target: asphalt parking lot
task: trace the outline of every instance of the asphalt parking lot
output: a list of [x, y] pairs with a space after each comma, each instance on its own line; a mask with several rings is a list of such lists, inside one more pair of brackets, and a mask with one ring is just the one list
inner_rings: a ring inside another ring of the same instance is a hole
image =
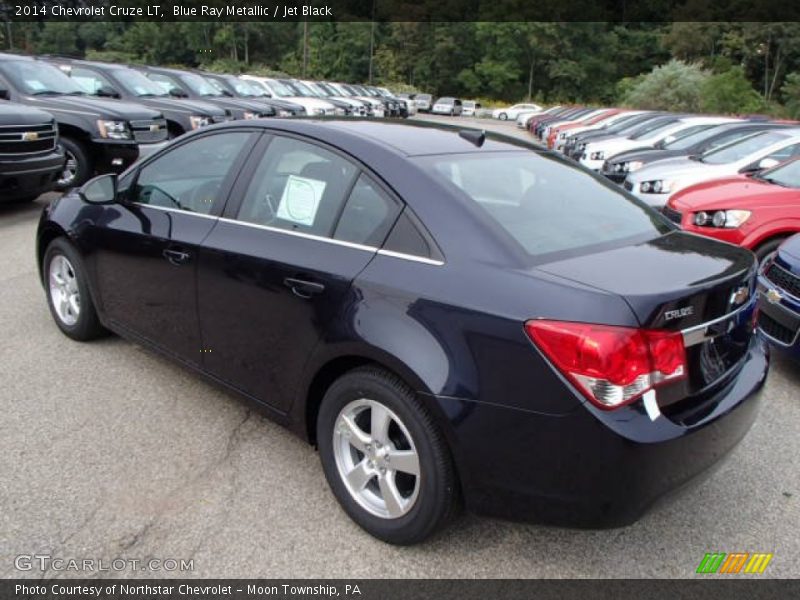
[[[658, 505], [636, 525], [621, 529], [598, 531], [567, 530], [465, 516], [430, 543], [410, 548], [392, 548], [367, 536], [339, 508], [325, 482], [315, 451], [229, 394], [203, 382], [184, 369], [115, 336], [85, 345], [70, 341], [52, 323], [36, 273], [33, 236], [45, 197], [27, 206], [0, 207], [0, 378], [3, 416], [0, 425], [0, 577], [60, 577], [93, 575], [88, 573], [15, 569], [15, 557], [22, 554], [110, 561], [116, 558], [193, 559], [194, 570], [168, 575], [202, 577], [511, 577], [692, 577], [705, 552], [771, 552], [775, 557], [762, 577], [800, 577], [800, 469], [796, 468], [800, 449], [800, 366], [775, 356], [760, 417], [748, 436], [711, 478]], [[527, 137], [512, 124], [460, 118], [465, 123]], [[163, 572], [122, 572], [103, 574], [158, 578]]]

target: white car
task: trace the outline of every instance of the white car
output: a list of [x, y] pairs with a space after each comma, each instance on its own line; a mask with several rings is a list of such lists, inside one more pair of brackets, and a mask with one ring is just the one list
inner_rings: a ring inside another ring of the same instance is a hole
[[498, 119], [504, 121], [510, 119], [516, 120], [516, 119], [520, 112], [526, 111], [541, 112], [544, 108], [534, 103], [521, 103], [509, 107], [496, 109], [492, 113], [492, 118]]
[[457, 98], [447, 97], [440, 97], [433, 105], [431, 112], [433, 114], [437, 114], [453, 116], [461, 116], [463, 106], [461, 100]]
[[516, 127], [523, 129], [528, 129], [530, 122], [535, 116], [549, 114], [563, 107], [560, 105], [556, 105], [542, 111], [534, 110], [526, 110], [519, 113], [516, 118]]
[[620, 136], [587, 144], [580, 162], [585, 166], [598, 172], [606, 160], [620, 153], [636, 149], [652, 147], [657, 143], [681, 132], [691, 133], [690, 129], [694, 128], [698, 130], [713, 125], [736, 121], [736, 119], [721, 117], [686, 117], [666, 120], [652, 123], [652, 127], [647, 127], [642, 131], [629, 137]]
[[417, 108], [419, 112], [429, 112], [431, 109], [431, 104], [433, 100], [432, 96], [429, 94], [421, 93], [415, 95], [414, 100]]
[[475, 101], [465, 100], [462, 103], [462, 116], [475, 116], [477, 110], [481, 109], [481, 104]]
[[741, 173], [751, 173], [774, 166], [789, 159], [800, 155], [800, 128], [788, 128], [761, 131], [693, 158], [684, 157], [667, 159], [653, 162], [634, 172], [628, 174], [623, 184], [624, 188], [651, 206], [658, 207], [664, 206], [673, 194], [691, 185], [719, 178], [732, 176]]
[[336, 112], [335, 106], [329, 102], [319, 98], [298, 96], [286, 86], [275, 79], [257, 76], [247, 75], [240, 75], [241, 79], [254, 83], [260, 86], [272, 97], [291, 101], [304, 107], [308, 116], [334, 116]]
[[583, 133], [591, 131], [595, 131], [610, 127], [618, 122], [633, 117], [646, 111], [623, 111], [600, 120], [592, 124], [573, 128], [560, 133], [556, 142], [555, 149], [563, 153], [565, 145], [569, 142], [571, 137]]

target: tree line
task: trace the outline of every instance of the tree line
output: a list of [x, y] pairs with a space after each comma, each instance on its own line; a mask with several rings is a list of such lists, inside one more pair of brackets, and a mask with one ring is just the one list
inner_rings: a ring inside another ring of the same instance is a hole
[[2, 47], [35, 54], [59, 54], [123, 62], [200, 67], [229, 72], [256, 72], [351, 82], [373, 82], [405, 89], [495, 101], [514, 101], [530, 98], [545, 102], [620, 103], [651, 108], [766, 113], [800, 117], [800, 23], [675, 23], [433, 22], [257, 22], [241, 23], [181, 22], [164, 24], [152, 22], [45, 22], [41, 23], [14, 23], [0, 32]]

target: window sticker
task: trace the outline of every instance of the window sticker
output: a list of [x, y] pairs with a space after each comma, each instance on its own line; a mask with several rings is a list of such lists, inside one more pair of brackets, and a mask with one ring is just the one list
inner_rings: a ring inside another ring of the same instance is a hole
[[293, 175], [289, 175], [277, 211], [277, 218], [312, 227], [318, 210], [320, 201], [327, 184], [323, 181]]
[[41, 82], [37, 80], [25, 80], [25, 84], [26, 84], [28, 88], [34, 91], [40, 91], [46, 89], [46, 86]]

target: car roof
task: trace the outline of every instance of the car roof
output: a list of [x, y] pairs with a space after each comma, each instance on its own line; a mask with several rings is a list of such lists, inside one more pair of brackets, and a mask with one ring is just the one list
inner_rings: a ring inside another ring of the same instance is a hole
[[542, 153], [546, 151], [526, 141], [496, 133], [485, 132], [485, 142], [480, 146], [460, 136], [459, 132], [468, 131], [473, 134], [481, 130], [423, 122], [393, 122], [349, 118], [340, 120], [336, 119], [280, 119], [256, 121], [233, 121], [217, 127], [247, 127], [259, 123], [267, 129], [276, 129], [311, 136], [341, 148], [347, 151], [365, 142], [382, 146], [405, 156], [414, 156], [461, 153], [507, 152], [524, 150]]

